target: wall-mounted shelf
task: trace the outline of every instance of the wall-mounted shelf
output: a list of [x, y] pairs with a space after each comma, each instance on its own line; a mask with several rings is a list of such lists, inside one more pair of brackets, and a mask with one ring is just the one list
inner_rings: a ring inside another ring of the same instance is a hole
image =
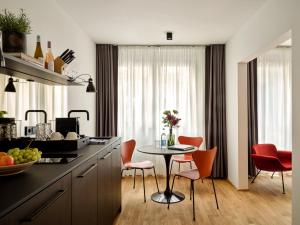
[[77, 86], [81, 85], [81, 84], [74, 82], [69, 81], [67, 76], [62, 75], [40, 67], [27, 62], [23, 60], [13, 56], [7, 55], [4, 54], [5, 62], [5, 67], [0, 67], [0, 74], [16, 77], [23, 79], [40, 83], [54, 86], [61, 85], [73, 86]]

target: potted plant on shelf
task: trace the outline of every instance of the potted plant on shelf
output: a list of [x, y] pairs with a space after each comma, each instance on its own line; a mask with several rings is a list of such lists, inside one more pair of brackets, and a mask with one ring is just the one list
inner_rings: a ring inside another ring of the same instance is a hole
[[4, 115], [8, 113], [5, 111], [0, 111], [0, 118], [4, 118]]
[[0, 14], [0, 29], [2, 32], [2, 38], [3, 52], [14, 53], [19, 53], [21, 52], [26, 53], [26, 35], [30, 33], [31, 32], [30, 21], [27, 15], [22, 8], [19, 13], [20, 14], [16, 14], [11, 12], [6, 9], [1, 13]]
[[169, 128], [169, 133], [167, 136], [167, 146], [171, 146], [175, 144], [175, 135], [173, 132], [173, 128], [178, 127], [180, 126], [178, 124], [181, 119], [177, 117], [178, 113], [178, 111], [176, 110], [167, 110], [163, 112], [163, 118], [162, 116], [164, 126]]

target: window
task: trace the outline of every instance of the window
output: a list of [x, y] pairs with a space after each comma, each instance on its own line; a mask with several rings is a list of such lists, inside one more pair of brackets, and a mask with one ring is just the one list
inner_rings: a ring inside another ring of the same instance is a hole
[[205, 74], [205, 48], [200, 46], [184, 46], [180, 47], [176, 46], [151, 47], [145, 46], [119, 46], [119, 51], [118, 98], [118, 130], [119, 134], [125, 140], [132, 138], [136, 139], [138, 145], [153, 145], [156, 140], [160, 140], [160, 136], [163, 128], [162, 121], [162, 112], [167, 109], [177, 109], [181, 118], [180, 127], [175, 132], [179, 135], [204, 136], [204, 91], [205, 86], [204, 82]]
[[291, 48], [281, 47], [272, 50], [260, 57], [258, 57], [257, 96], [258, 105], [257, 103], [258, 115], [258, 139], [259, 143], [272, 143], [276, 145], [278, 149], [292, 149], [292, 91], [291, 84], [292, 86], [291, 55]]

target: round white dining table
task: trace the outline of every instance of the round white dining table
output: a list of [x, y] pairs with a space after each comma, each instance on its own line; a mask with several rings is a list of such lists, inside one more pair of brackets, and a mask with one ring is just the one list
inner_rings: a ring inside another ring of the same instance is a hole
[[136, 150], [142, 153], [154, 155], [161, 155], [164, 157], [166, 166], [166, 186], [165, 191], [161, 192], [157, 192], [152, 194], [151, 199], [155, 202], [164, 204], [168, 204], [170, 201], [170, 204], [175, 203], [177, 203], [183, 201], [185, 197], [183, 193], [176, 191], [171, 192], [169, 181], [170, 179], [170, 163], [172, 155], [178, 155], [187, 153], [191, 153], [197, 150], [196, 148], [189, 150], [183, 150], [185, 151], [179, 150], [173, 150], [165, 148], [161, 148], [153, 146], [144, 146], [137, 148], [138, 149]]

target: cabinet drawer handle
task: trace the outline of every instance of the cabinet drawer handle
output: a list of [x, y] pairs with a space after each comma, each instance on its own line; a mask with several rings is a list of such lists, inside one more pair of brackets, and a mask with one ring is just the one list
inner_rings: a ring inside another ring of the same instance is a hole
[[108, 152], [106, 155], [99, 159], [102, 160], [107, 159], [112, 153], [113, 152]]
[[79, 178], [83, 178], [97, 166], [97, 164], [93, 164], [92, 166], [83, 173], [82, 174], [77, 176]]
[[66, 193], [66, 190], [59, 190], [52, 198], [47, 201], [39, 208], [34, 211], [31, 215], [26, 218], [22, 220], [21, 219], [21, 224], [26, 223], [30, 223], [34, 221], [41, 215], [50, 207], [63, 195]]
[[119, 144], [118, 145], [114, 147], [114, 149], [118, 149], [122, 146]]

